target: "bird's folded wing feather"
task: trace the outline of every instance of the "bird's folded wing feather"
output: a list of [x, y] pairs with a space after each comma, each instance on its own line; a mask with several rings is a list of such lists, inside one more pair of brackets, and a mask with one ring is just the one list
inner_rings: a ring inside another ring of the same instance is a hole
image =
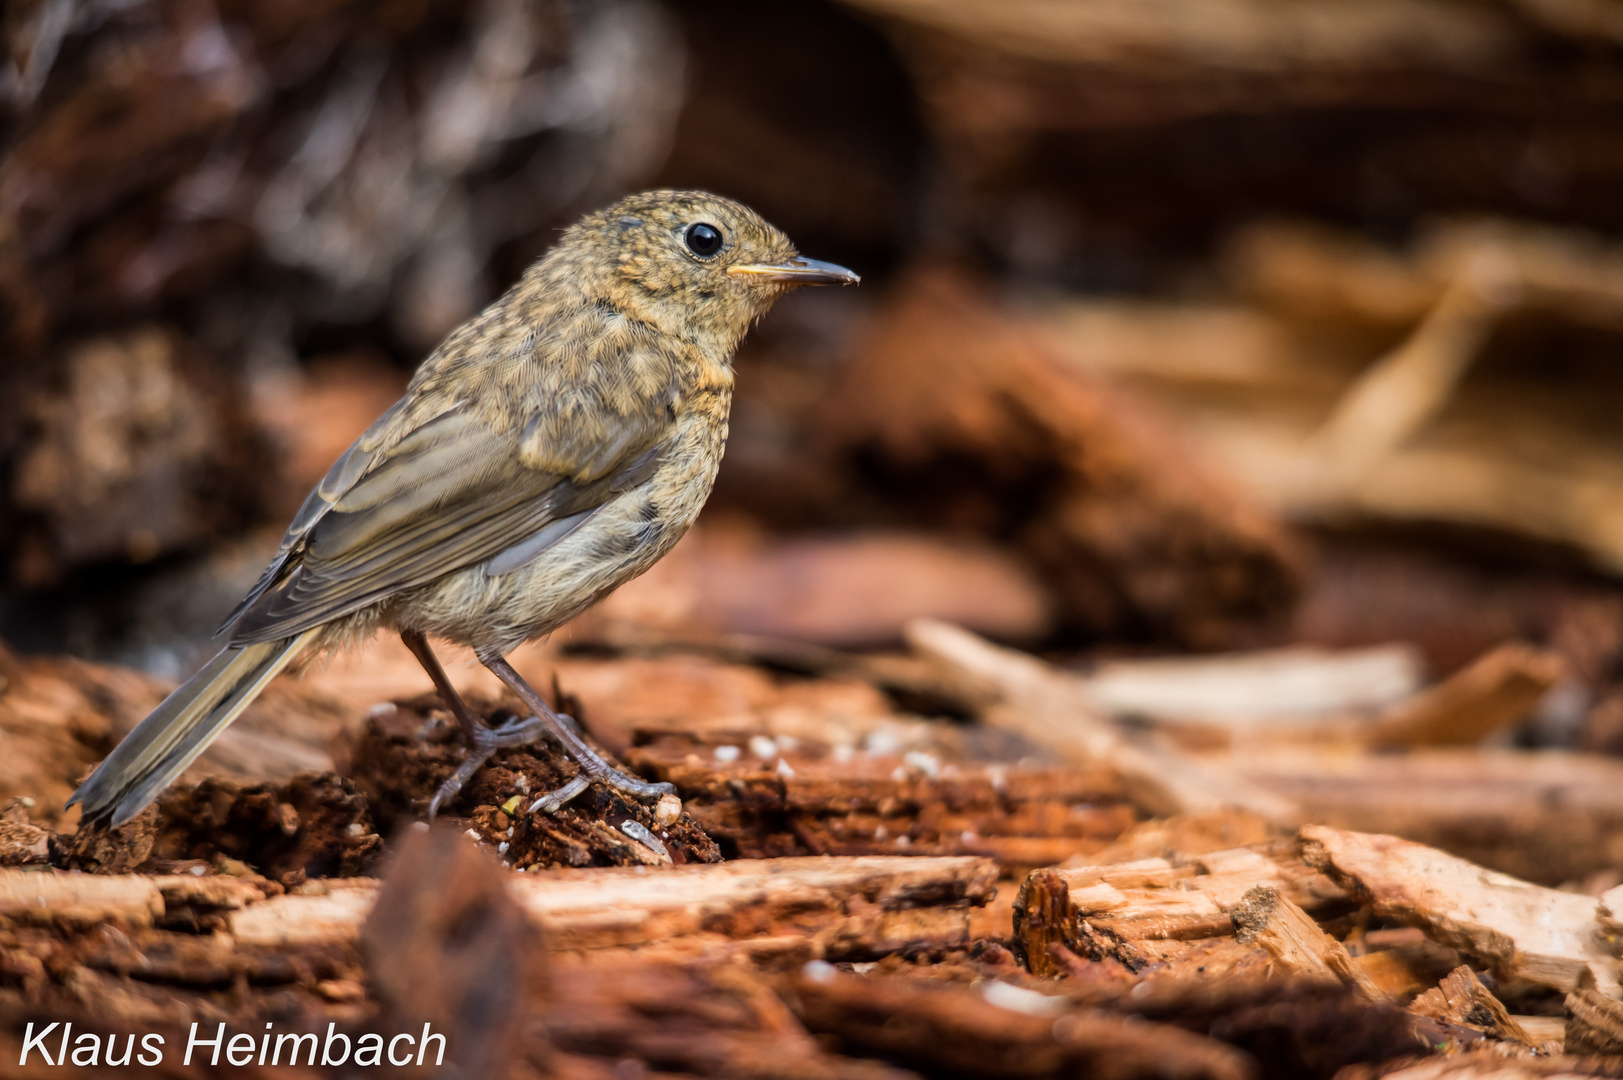
[[[457, 408], [433, 417], [391, 443], [379, 437], [399, 404], [350, 448], [305, 502], [266, 573], [227, 622], [232, 645], [285, 638], [492, 557], [536, 534], [550, 523], [600, 506], [634, 479], [646, 478], [673, 424], [664, 412], [610, 413], [602, 437], [561, 456], [583, 458], [575, 469], [555, 454], [545, 470], [524, 464], [519, 450], [524, 431], [499, 431], [471, 409]], [[601, 460], [605, 444], [614, 447], [609, 461]]]

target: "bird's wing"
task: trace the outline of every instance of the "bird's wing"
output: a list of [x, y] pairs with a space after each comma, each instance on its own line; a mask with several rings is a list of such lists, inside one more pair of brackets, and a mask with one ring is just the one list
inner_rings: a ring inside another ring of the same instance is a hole
[[545, 469], [524, 464], [519, 447], [534, 431], [499, 431], [470, 408], [454, 408], [426, 421], [392, 444], [377, 438], [399, 404], [349, 449], [305, 502], [266, 573], [227, 623], [233, 646], [288, 637], [506, 551], [561, 520], [588, 512], [650, 475], [675, 421], [666, 410], [610, 410], [599, 416], [597, 438], [552, 454]]

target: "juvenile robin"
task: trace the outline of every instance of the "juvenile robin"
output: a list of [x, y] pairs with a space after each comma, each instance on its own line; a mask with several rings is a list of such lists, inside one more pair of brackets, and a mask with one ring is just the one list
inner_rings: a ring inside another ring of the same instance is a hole
[[[659, 191], [629, 197], [578, 222], [495, 303], [450, 334], [417, 370], [405, 393], [338, 460], [299, 510], [265, 572], [223, 624], [226, 647], [131, 731], [68, 800], [82, 805], [84, 820], [122, 824], [146, 806], [290, 663], [353, 645], [385, 627], [399, 633], [460, 723], [469, 754], [429, 804], [432, 817], [497, 749], [552, 736], [581, 767], [570, 783], [537, 799], [531, 810], [553, 812], [596, 781], [646, 801], [673, 790], [612, 769], [511, 667], [504, 654], [566, 622], [662, 557], [692, 524], [710, 492], [725, 446], [734, 376], [730, 361], [747, 328], [793, 286], [857, 283], [846, 268], [801, 258], [789, 238], [742, 204], [700, 191]], [[493, 730], [460, 699], [428, 645], [429, 635], [467, 645], [535, 714]]]

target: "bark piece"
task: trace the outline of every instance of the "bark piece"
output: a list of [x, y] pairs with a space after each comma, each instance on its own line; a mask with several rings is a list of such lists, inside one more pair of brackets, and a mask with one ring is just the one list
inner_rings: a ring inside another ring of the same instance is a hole
[[1616, 935], [1623, 936], [1623, 886], [1618, 886], [1608, 890], [1601, 895], [1597, 907], [1597, 917], [1604, 931]]
[[1246, 1078], [1255, 1075], [1248, 1057], [1214, 1040], [1162, 1024], [1135, 1023], [1117, 1015], [1070, 1007], [1063, 1001], [993, 980], [979, 992], [953, 987], [923, 986], [896, 979], [857, 978], [826, 967], [802, 971], [789, 985], [790, 1003], [811, 1032], [837, 1037], [842, 1046], [932, 1071], [946, 1070], [990, 1077], [1052, 1077], [1069, 1076]]
[[1564, 1052], [1576, 1055], [1623, 1055], [1623, 1002], [1592, 989], [1577, 989], [1566, 996], [1565, 1003], [1568, 1015], [1564, 1037]]
[[1497, 1038], [1514, 1041], [1531, 1048], [1538, 1046], [1494, 994], [1485, 987], [1475, 973], [1467, 966], [1462, 965], [1454, 970], [1435, 987], [1421, 994], [1409, 1007], [1411, 1012], [1451, 1023], [1475, 1027]]
[[[444, 826], [424, 832], [411, 831], [399, 846], [360, 933], [360, 944], [375, 992], [385, 1008], [383, 1023], [398, 1031], [428, 1031], [427, 1024], [445, 1035], [447, 1061], [469, 1076], [505, 1076], [521, 1052], [522, 1018], [532, 997], [545, 993], [548, 967], [539, 929], [509, 894], [504, 873], [465, 842], [454, 828]], [[439, 1075], [439, 1068], [418, 1068], [422, 1076]]]
[[1095, 668], [1080, 680], [1090, 695], [1102, 709], [1119, 714], [1269, 729], [1393, 705], [1421, 690], [1423, 674], [1421, 656], [1411, 645], [1395, 644], [1335, 651], [1305, 646], [1221, 655], [1110, 661]]
[[[0, 810], [0, 866], [40, 865], [48, 860], [50, 832], [32, 823], [30, 811], [37, 803], [34, 799], [16, 798], [6, 803]], [[4, 686], [0, 684], [0, 695], [4, 695]]]
[[1595, 899], [1545, 888], [1491, 871], [1428, 847], [1394, 837], [1342, 831], [1321, 826], [1305, 826], [1300, 833], [1304, 858], [1370, 903], [1377, 914], [1422, 927], [1434, 939], [1489, 964], [1500, 978], [1519, 978], [1564, 991], [1575, 990], [1591, 979], [1600, 989], [1617, 986], [1617, 961], [1598, 943]]
[[1579, 879], [1623, 862], [1623, 762], [1602, 756], [1552, 751], [1528, 752], [1496, 748], [1424, 748], [1405, 754], [1363, 755], [1328, 749], [1298, 746], [1258, 748], [1222, 760], [1257, 784], [1300, 803], [1305, 820], [1350, 830], [1397, 835], [1454, 853], [1473, 862], [1545, 885]]
[[1261, 789], [1222, 766], [1210, 766], [1170, 751], [1144, 749], [1128, 742], [1106, 721], [1078, 682], [1028, 655], [993, 645], [959, 628], [923, 619], [910, 624], [906, 635], [913, 649], [940, 665], [952, 678], [980, 689], [980, 693], [996, 702], [982, 713], [985, 723], [1017, 732], [1081, 765], [1107, 764], [1120, 773], [1142, 805], [1157, 815], [1216, 810], [1225, 806], [1240, 806], [1273, 821], [1293, 821], [1297, 811], [1290, 801]]
[[1355, 964], [1344, 946], [1326, 933], [1303, 910], [1270, 886], [1257, 886], [1250, 890], [1230, 912], [1238, 940], [1243, 944], [1258, 944], [1269, 952], [1279, 973], [1322, 979], [1333, 979], [1350, 986], [1374, 1002], [1387, 1000], [1380, 990]]
[[239, 944], [281, 948], [304, 945], [354, 941], [376, 901], [376, 881], [372, 879], [352, 879], [339, 883], [323, 882], [321, 891], [280, 896], [231, 914], [228, 921], [228, 931]]
[[165, 911], [162, 892], [153, 879], [134, 876], [111, 877], [52, 871], [25, 871], [0, 869], [0, 917], [9, 925], [49, 925], [54, 923], [70, 927], [84, 927], [105, 921], [136, 928], [148, 926]]
[[1507, 645], [1494, 650], [1446, 681], [1389, 710], [1364, 732], [1361, 740], [1371, 747], [1387, 748], [1474, 743], [1522, 718], [1564, 673], [1565, 663], [1554, 653], [1521, 645]]
[[[964, 760], [965, 750], [944, 739], [932, 749], [881, 748], [888, 733], [881, 730], [861, 753], [821, 753], [799, 740], [748, 735], [747, 730], [729, 736], [716, 734], [701, 742], [685, 736], [662, 736], [627, 753], [627, 760], [641, 773], [676, 784], [688, 811], [717, 842], [744, 858], [803, 854], [870, 855], [901, 853], [986, 856], [1016, 874], [1100, 849], [1127, 829], [1138, 816], [1113, 769], [1073, 769]], [[755, 752], [764, 748], [773, 751], [764, 759]]]
[[1065, 946], [1067, 929], [1072, 913], [1068, 885], [1060, 874], [1052, 870], [1039, 870], [1030, 874], [1022, 884], [1014, 906], [1013, 931], [1013, 947], [1016, 956], [1034, 976], [1045, 977], [1054, 973], [1057, 965], [1051, 948], [1056, 945]]
[[1202, 965], [1189, 944], [1231, 936], [1248, 894], [1258, 886], [1268, 886], [1286, 904], [1289, 896], [1316, 911], [1346, 901], [1346, 892], [1284, 853], [1271, 853], [1274, 844], [1212, 853], [1176, 864], [1160, 857], [1107, 865], [1039, 870], [1028, 876], [1014, 902], [1013, 921], [1016, 945], [1035, 974], [1053, 972], [1053, 944], [1062, 944], [1072, 955], [1096, 961], [1116, 960], [1131, 974], [1148, 973], [1162, 964], [1174, 965], [1182, 972], [1197, 972]]
[[555, 1075], [574, 1076], [567, 1066], [573, 1062], [597, 1064], [602, 1071], [585, 1074], [606, 1079], [626, 1070], [625, 1061], [645, 1062], [662, 1073], [697, 1076], [733, 1076], [751, 1080], [919, 1080], [916, 1074], [881, 1061], [840, 1057], [809, 1035], [768, 982], [747, 965], [728, 963], [650, 963], [640, 954], [592, 958], [584, 963], [565, 954], [554, 957], [554, 993], [535, 1026], [555, 1045]]
[[54, 862], [61, 867], [106, 873], [151, 872], [225, 865], [225, 860], [246, 864], [290, 887], [310, 878], [354, 876], [368, 872], [381, 852], [383, 841], [374, 829], [367, 800], [344, 778], [329, 774], [298, 776], [285, 785], [261, 784], [243, 788], [234, 783], [210, 779], [198, 784], [170, 788], [160, 795], [155, 805], [118, 829], [86, 828], [57, 839]]
[[[552, 949], [603, 949], [702, 935], [715, 939], [811, 938], [814, 950], [855, 957], [886, 951], [916, 912], [933, 913], [914, 924], [920, 943], [937, 947], [968, 944], [968, 908], [989, 901], [997, 878], [995, 863], [973, 858], [828, 857], [736, 861], [722, 864], [679, 866], [656, 872], [634, 867], [551, 871], [544, 874], [515, 876], [509, 886], [516, 901], [540, 924]], [[242, 940], [257, 943], [353, 940], [375, 897], [375, 888], [358, 881], [324, 895], [287, 895], [233, 913], [230, 932]]]

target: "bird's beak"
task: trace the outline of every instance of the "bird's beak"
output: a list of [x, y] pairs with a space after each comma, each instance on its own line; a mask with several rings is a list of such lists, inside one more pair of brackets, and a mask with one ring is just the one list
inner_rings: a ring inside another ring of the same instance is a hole
[[743, 264], [727, 268], [728, 275], [752, 282], [797, 285], [843, 285], [860, 283], [860, 277], [851, 270], [831, 263], [801, 258], [795, 258], [779, 264]]

